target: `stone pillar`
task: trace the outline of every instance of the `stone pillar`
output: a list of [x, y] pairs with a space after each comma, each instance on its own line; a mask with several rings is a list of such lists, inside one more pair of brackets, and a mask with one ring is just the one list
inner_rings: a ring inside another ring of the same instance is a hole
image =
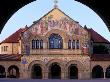
[[43, 48], [46, 49], [47, 49], [47, 45], [48, 45], [45, 41], [43, 44]]
[[61, 79], [65, 79], [65, 72], [61, 72]]
[[23, 73], [23, 79], [26, 79], [30, 78], [29, 75], [31, 76], [29, 72], [28, 74], [28, 70], [25, 69]]
[[65, 42], [63, 42], [63, 49], [67, 49], [67, 43]]
[[68, 76], [69, 78], [68, 74], [68, 70], [66, 70], [65, 73], [65, 79], [69, 79]]
[[49, 79], [49, 75], [48, 72], [44, 72], [43, 77], [43, 79]]
[[82, 74], [80, 70], [78, 73], [78, 79], [83, 79], [82, 76]]
[[84, 77], [83, 79], [90, 79], [90, 71], [85, 69], [84, 72], [83, 76], [84, 74]]
[[23, 76], [23, 74], [20, 66], [19, 73], [19, 78], [22, 78]]
[[104, 79], [106, 79], [106, 70], [104, 70]]
[[29, 78], [30, 72], [31, 71], [27, 69], [26, 64], [22, 64], [21, 67], [22, 68], [21, 71], [21, 77], [22, 79], [26, 79]]
[[31, 70], [27, 70], [27, 78], [30, 79], [31, 79]]
[[5, 69], [6, 79], [9, 74], [8, 73], [8, 68], [6, 67]]
[[66, 70], [64, 65], [62, 65], [61, 68], [61, 79], [66, 79]]

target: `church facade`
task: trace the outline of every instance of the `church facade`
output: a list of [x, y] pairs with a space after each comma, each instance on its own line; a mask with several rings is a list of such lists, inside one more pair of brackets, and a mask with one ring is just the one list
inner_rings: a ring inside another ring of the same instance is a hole
[[102, 78], [110, 78], [110, 42], [108, 41], [92, 29], [87, 28], [86, 26], [82, 27], [77, 21], [75, 21], [63, 12], [58, 8], [54, 7], [56, 8], [53, 9], [37, 21], [33, 22], [31, 26], [20, 29], [7, 38], [3, 41], [2, 41], [0, 45], [1, 49], [0, 56], [0, 77], [3, 78], [21, 78], [26, 79], [30, 78], [35, 79], [81, 79]]

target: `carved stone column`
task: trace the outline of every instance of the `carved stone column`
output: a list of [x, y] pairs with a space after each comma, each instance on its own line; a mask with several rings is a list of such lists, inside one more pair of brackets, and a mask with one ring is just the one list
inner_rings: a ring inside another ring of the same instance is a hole
[[82, 75], [82, 71], [84, 70], [80, 70], [78, 73], [78, 79], [83, 79]]
[[8, 74], [9, 75], [7, 66], [5, 69], [5, 74], [7, 79]]
[[106, 72], [105, 68], [103, 72], [104, 74], [104, 79], [106, 79]]
[[61, 72], [61, 79], [65, 79], [65, 72]]
[[48, 72], [44, 72], [44, 76], [43, 79], [49, 79], [49, 73]]

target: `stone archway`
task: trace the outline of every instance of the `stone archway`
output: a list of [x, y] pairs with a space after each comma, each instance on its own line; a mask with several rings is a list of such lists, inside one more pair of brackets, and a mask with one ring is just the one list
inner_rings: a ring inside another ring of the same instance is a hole
[[[65, 66], [64, 61], [57, 59], [53, 59], [49, 61], [46, 66], [47, 66], [48, 70], [48, 78], [53, 79], [64, 79], [65, 77], [64, 76], [65, 70]], [[56, 72], [57, 70], [57, 74], [51, 74]], [[55, 68], [57, 69], [54, 69]], [[55, 77], [54, 78], [54, 76], [55, 76]]]
[[[79, 79], [83, 78], [83, 70], [85, 70], [85, 68], [81, 62], [79, 61], [74, 60], [67, 62], [66, 67], [66, 78], [69, 79]], [[74, 73], [76, 74], [71, 74], [70, 71]]]
[[[43, 79], [46, 78], [45, 74], [47, 70], [47, 69], [44, 62], [39, 60], [34, 60], [36, 61], [32, 61], [28, 66], [29, 74], [29, 78], [39, 79]], [[37, 68], [38, 71], [36, 71]], [[35, 74], [32, 73], [36, 72], [35, 73]], [[38, 74], [37, 75], [37, 73], [38, 73]], [[41, 75], [41, 73], [42, 73], [42, 74]]]
[[105, 76], [106, 78], [110, 78], [110, 67], [109, 65], [106, 69]]
[[19, 78], [20, 74], [19, 72], [19, 68], [17, 66], [13, 65], [11, 65], [8, 69], [8, 76], [6, 77], [13, 78]]
[[78, 79], [78, 70], [77, 65], [73, 64], [71, 64], [68, 69], [68, 74], [69, 72], [68, 76], [69, 74], [68, 78], [71, 79]]
[[57, 64], [59, 63], [54, 62], [54, 64], [53, 62], [49, 68], [50, 72], [49, 70], [49, 78], [52, 79], [61, 79], [61, 67]]
[[35, 66], [34, 64], [31, 71], [32, 71], [31, 77], [34, 79], [42, 79], [42, 69], [40, 65], [39, 64], [35, 64]]
[[0, 67], [0, 78], [6, 78], [6, 77], [5, 66], [4, 68], [1, 64]]
[[100, 65], [97, 65], [93, 67], [92, 72], [92, 78], [104, 78], [104, 74], [103, 69]]

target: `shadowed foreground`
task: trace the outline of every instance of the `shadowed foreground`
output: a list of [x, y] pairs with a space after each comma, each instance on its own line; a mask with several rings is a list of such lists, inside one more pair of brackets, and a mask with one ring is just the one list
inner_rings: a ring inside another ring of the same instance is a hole
[[110, 82], [110, 79], [101, 79], [87, 80], [56, 80], [58, 79], [51, 80], [53, 79], [49, 80], [45, 80], [31, 79], [0, 79], [0, 82]]

